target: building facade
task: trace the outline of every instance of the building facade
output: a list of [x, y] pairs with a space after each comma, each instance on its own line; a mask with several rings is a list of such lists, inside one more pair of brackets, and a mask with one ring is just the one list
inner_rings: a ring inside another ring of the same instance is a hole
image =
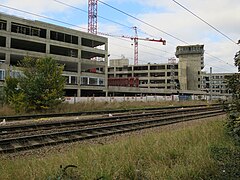
[[202, 72], [201, 75], [201, 90], [206, 92], [211, 93], [214, 95], [223, 94], [229, 94], [231, 93], [228, 88], [227, 83], [227, 79], [233, 75], [233, 73], [217, 73], [209, 74], [211, 73]]
[[[172, 70], [172, 65], [168, 64], [169, 63], [163, 64], [154, 64], [134, 65], [129, 65], [129, 63], [127, 59], [122, 59], [124, 65], [120, 64], [121, 59], [117, 59], [113, 60], [110, 60], [110, 65], [108, 68], [108, 78], [128, 78], [132, 77], [140, 79], [139, 80], [139, 88], [156, 89], [165, 89], [163, 90], [171, 89], [171, 79], [174, 78], [175, 83], [177, 88], [178, 80], [178, 65], [174, 63], [174, 67]], [[174, 76], [173, 78], [172, 75], [172, 71], [174, 71]]]
[[176, 49], [176, 57], [179, 58], [178, 66], [178, 70], [179, 76], [178, 76], [180, 84], [180, 89], [185, 90], [200, 90], [201, 88], [201, 71], [204, 67], [204, 45], [189, 45], [187, 46], [178, 46]]
[[0, 86], [2, 86], [7, 75], [17, 76], [21, 73], [17, 69], [18, 62], [27, 56], [36, 58], [50, 56], [57, 60], [59, 64], [64, 64], [64, 70], [63, 74], [66, 78], [66, 84], [65, 88], [66, 96], [93, 96], [91, 95], [101, 96], [105, 95], [107, 84], [108, 46], [108, 42], [107, 38], [67, 28], [43, 22], [29, 20], [21, 18], [0, 13]]

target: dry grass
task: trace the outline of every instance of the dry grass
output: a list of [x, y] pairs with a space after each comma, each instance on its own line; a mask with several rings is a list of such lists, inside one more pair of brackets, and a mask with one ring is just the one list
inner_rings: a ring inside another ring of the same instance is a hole
[[14, 109], [7, 105], [2, 105], [4, 106], [0, 106], [0, 116], [5, 116], [12, 115], [16, 114], [14, 110]]
[[[180, 129], [175, 129], [170, 131], [156, 132], [156, 131], [145, 134], [132, 136], [128, 137], [123, 140], [103, 145], [97, 144], [79, 144], [64, 153], [56, 153], [39, 157], [33, 155], [25, 157], [20, 157], [13, 160], [0, 159], [0, 179], [56, 179], [61, 176], [66, 178], [79, 179], [96, 179], [102, 177], [102, 179], [191, 179], [208, 179], [210, 175], [215, 173], [217, 167], [215, 161], [211, 157], [211, 152], [210, 150], [212, 146], [233, 146], [232, 142], [226, 135], [223, 126], [223, 119], [216, 119], [215, 121], [211, 121], [188, 127], [187, 126]], [[58, 165], [68, 165], [73, 164], [79, 168], [70, 168], [66, 175], [62, 175]]]
[[192, 105], [203, 104], [207, 104], [206, 102], [200, 101], [187, 101], [183, 102], [167, 101], [162, 101], [142, 102], [130, 102], [127, 101], [123, 102], [90, 102], [71, 104], [61, 104], [57, 109], [58, 112], [63, 112], [65, 111], [70, 112], [75, 111], [73, 112], [82, 111], [87, 111], [102, 110], [121, 109], [137, 108], [156, 107], [166, 106], [175, 105]]
[[[171, 101], [163, 101], [143, 102], [130, 102], [126, 101], [124, 102], [85, 102], [73, 104], [70, 104], [64, 103], [60, 105], [54, 109], [43, 113], [65, 113], [69, 112], [90, 111], [105, 110], [122, 109], [137, 108], [158, 107], [178, 105], [192, 105], [207, 104], [207, 102], [201, 101], [185, 101], [181, 102]], [[4, 106], [1, 108], [0, 106], [0, 116], [12, 115], [16, 115], [16, 114], [12, 108], [8, 106]], [[31, 114], [36, 114], [36, 112], [32, 112]]]

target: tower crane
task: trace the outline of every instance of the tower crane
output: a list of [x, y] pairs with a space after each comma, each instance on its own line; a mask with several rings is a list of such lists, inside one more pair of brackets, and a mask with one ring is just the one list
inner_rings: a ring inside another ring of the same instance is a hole
[[[98, 0], [88, 0], [88, 32], [93, 34], [97, 34], [97, 6]], [[133, 28], [135, 32], [135, 36], [134, 37], [126, 36], [120, 36], [123, 38], [128, 38], [134, 41], [134, 65], [137, 65], [138, 63], [138, 40], [150, 41], [155, 42], [162, 42], [164, 46], [165, 44], [166, 46], [166, 40], [160, 39], [141, 38], [138, 37], [137, 28], [135, 25]], [[104, 34], [103, 32], [102, 34]], [[107, 35], [106, 33], [105, 35]]]
[[128, 38], [134, 41], [134, 65], [137, 65], [138, 63], [138, 40], [150, 41], [155, 42], [162, 42], [164, 46], [165, 44], [166, 46], [166, 40], [164, 40], [161, 38], [162, 39], [157, 39], [143, 38], [139, 38], [137, 32], [137, 28], [135, 25], [133, 28], [135, 32], [135, 36], [134, 37], [126, 36], [121, 36], [124, 38]]

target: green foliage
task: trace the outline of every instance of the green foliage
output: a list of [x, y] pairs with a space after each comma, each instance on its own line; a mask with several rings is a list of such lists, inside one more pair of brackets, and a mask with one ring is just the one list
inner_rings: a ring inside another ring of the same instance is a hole
[[55, 106], [63, 101], [65, 78], [61, 75], [63, 70], [63, 66], [61, 66], [53, 59], [49, 57], [36, 59], [25, 57], [19, 64], [20, 67], [22, 67], [23, 75], [17, 79], [9, 77], [6, 80], [6, 86], [5, 90], [7, 97], [7, 102], [15, 107], [15, 111], [40, 111], [54, 108]]
[[22, 111], [24, 109], [23, 98], [24, 100], [24, 95], [20, 89], [18, 88], [19, 80], [20, 79], [9, 77], [7, 77], [5, 81], [6, 85], [4, 88], [4, 89], [6, 96], [6, 100], [10, 105], [14, 107], [15, 111], [18, 112]]
[[0, 86], [0, 104], [3, 106], [5, 98], [4, 88]]
[[[7, 157], [3, 159], [4, 155], [0, 157], [0, 179], [8, 180], [37, 179], [47, 179], [51, 180], [60, 179], [88, 179], [92, 180], [96, 179], [109, 180], [116, 179], [121, 180], [136, 179], [153, 180], [157, 179], [164, 180], [177, 179], [181, 180], [204, 179], [215, 179], [211, 177], [222, 177], [217, 175], [224, 170], [234, 172], [230, 164], [223, 164], [219, 156], [228, 157], [230, 154], [232, 160], [236, 157], [231, 155], [233, 151], [230, 153], [221, 150], [233, 149], [235, 147], [229, 137], [225, 134], [223, 126], [223, 121], [226, 117], [219, 118], [199, 122], [195, 121], [190, 125], [180, 125], [146, 131], [141, 133], [134, 133], [130, 136], [126, 135], [120, 137], [106, 138], [102, 138], [92, 143], [86, 143], [66, 145], [60, 149], [58, 148], [47, 148], [40, 152], [45, 155], [40, 158], [38, 153], [26, 153], [22, 156], [11, 158]], [[66, 166], [70, 164], [77, 166], [77, 168]], [[212, 156], [217, 156], [215, 161], [212, 157]], [[226, 179], [235, 179], [233, 178], [228, 178], [225, 174]], [[235, 170], [239, 170], [239, 164]], [[62, 168], [58, 167], [63, 164]], [[238, 177], [232, 175], [231, 177]]]
[[233, 103], [229, 108], [228, 116], [227, 127], [230, 135], [234, 137], [235, 140], [240, 143], [240, 115], [239, 106], [235, 106], [237, 105]]
[[[235, 74], [231, 77], [228, 80], [228, 86], [231, 91], [232, 91], [233, 101], [231, 105], [228, 110], [228, 119], [227, 126], [230, 134], [240, 143], [240, 74], [238, 73], [236, 74]], [[235, 64], [238, 68], [239, 72], [240, 70], [240, 61], [239, 52], [238, 52], [235, 57], [234, 60], [235, 60]]]

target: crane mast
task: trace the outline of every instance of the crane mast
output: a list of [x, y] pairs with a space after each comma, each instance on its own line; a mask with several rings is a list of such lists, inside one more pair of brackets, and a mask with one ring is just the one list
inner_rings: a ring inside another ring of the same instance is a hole
[[99, 0], [88, 0], [88, 32], [93, 34], [97, 34], [97, 1]]
[[[98, 0], [88, 0], [88, 32], [93, 34], [97, 34], [97, 6]], [[138, 37], [137, 28], [135, 25], [133, 28], [135, 32], [135, 36], [134, 37], [124, 36], [121, 37], [125, 38], [129, 38], [134, 41], [134, 65], [137, 65], [138, 63], [138, 40], [150, 41], [155, 42], [162, 42], [164, 46], [165, 44], [166, 46], [166, 40], [158, 39], [160, 40], [145, 38], [140, 38]]]
[[134, 43], [134, 65], [137, 65], [138, 63], [138, 40], [137, 27], [136, 26], [134, 27], [133, 28], [135, 32]]

